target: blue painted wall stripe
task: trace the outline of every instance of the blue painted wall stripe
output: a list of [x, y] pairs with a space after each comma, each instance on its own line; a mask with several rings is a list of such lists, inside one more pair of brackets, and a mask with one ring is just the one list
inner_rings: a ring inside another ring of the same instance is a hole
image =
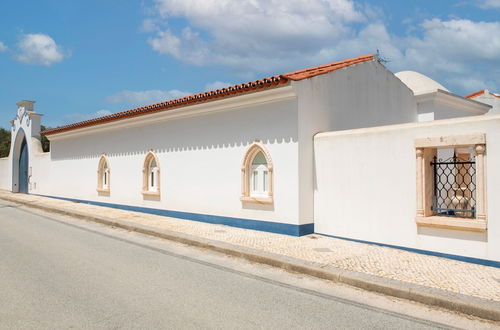
[[283, 223], [271, 222], [257, 220], [211, 215], [185, 212], [134, 206], [84, 200], [46, 195], [37, 195], [39, 196], [87, 204], [114, 208], [124, 210], [177, 218], [215, 224], [219, 224], [241, 228], [295, 236], [301, 236], [311, 234], [314, 232], [314, 223], [300, 225], [296, 225]]
[[356, 239], [337, 236], [324, 234], [320, 234], [316, 233], [318, 235], [356, 242], [358, 243], [369, 244], [385, 247], [393, 248], [421, 254], [435, 256], [445, 258], [476, 264], [498, 268], [500, 268], [500, 262], [491, 260], [469, 257], [432, 251], [400, 246], [382, 243], [368, 241]]
[[[314, 233], [314, 223], [299, 225], [288, 224], [247, 219], [184, 212], [151, 208], [92, 201], [45, 195], [37, 195], [39, 196], [75, 202], [108, 207], [130, 211], [139, 212], [202, 222], [216, 224], [221, 224], [240, 228], [297, 236], [308, 235]], [[491, 260], [469, 257], [407, 247], [356, 239], [317, 233], [315, 234], [365, 244], [369, 244], [403, 250], [411, 252], [440, 257], [476, 264], [498, 268], [500, 268], [500, 262]]]

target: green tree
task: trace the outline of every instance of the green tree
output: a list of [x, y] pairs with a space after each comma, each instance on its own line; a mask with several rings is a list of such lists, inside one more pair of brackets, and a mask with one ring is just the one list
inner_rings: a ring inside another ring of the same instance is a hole
[[6, 157], [9, 155], [10, 149], [11, 139], [11, 135], [10, 131], [3, 128], [0, 128], [0, 158]]
[[[47, 138], [46, 136], [42, 135], [41, 138], [41, 142], [43, 151], [45, 152], [49, 152], [50, 150], [50, 142]], [[47, 130], [51, 128], [48, 128], [43, 125], [41, 125], [41, 131]]]
[[[6, 157], [9, 156], [11, 141], [11, 135], [10, 131], [0, 127], [0, 158]], [[41, 142], [43, 151], [46, 152], [50, 151], [50, 142], [46, 137], [42, 135], [41, 138]], [[41, 126], [41, 130], [43, 131], [47, 129], [49, 129], [42, 125]]]

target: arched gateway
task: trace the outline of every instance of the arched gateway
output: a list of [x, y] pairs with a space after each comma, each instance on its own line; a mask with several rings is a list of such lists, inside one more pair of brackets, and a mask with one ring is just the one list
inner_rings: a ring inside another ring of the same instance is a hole
[[16, 117], [12, 122], [12, 130], [10, 155], [12, 155], [11, 159], [12, 173], [12, 192], [29, 193], [30, 189], [30, 155], [32, 148], [32, 138], [39, 139], [40, 127], [40, 114], [35, 114], [33, 107], [34, 101], [22, 101], [17, 103], [18, 107], [18, 112]]

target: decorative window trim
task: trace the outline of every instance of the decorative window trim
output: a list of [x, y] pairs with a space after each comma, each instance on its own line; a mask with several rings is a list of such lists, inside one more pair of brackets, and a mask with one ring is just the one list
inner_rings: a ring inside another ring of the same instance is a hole
[[418, 226], [431, 227], [446, 229], [450, 229], [468, 231], [479, 232], [483, 232], [487, 230], [487, 222], [475, 219], [467, 219], [453, 218], [437, 216], [433, 216], [425, 217], [417, 216], [415, 220]]
[[[415, 221], [418, 226], [435, 227], [440, 228], [479, 232], [483, 232], [487, 230], [486, 189], [486, 139], [485, 134], [471, 134], [469, 135], [446, 136], [418, 139], [414, 140], [414, 145], [416, 153], [416, 214]], [[475, 219], [469, 219], [439, 216], [435, 215], [431, 208], [432, 204], [433, 190], [434, 185], [433, 180], [433, 170], [430, 164], [436, 153], [437, 148], [451, 148], [470, 147], [474, 147], [476, 155], [476, 215]]]
[[[243, 159], [241, 167], [241, 183], [242, 189], [240, 199], [243, 203], [268, 204], [274, 204], [273, 193], [273, 164], [271, 156], [263, 144], [259, 141], [254, 141], [248, 148]], [[269, 176], [268, 180], [269, 180], [268, 194], [264, 197], [255, 196], [251, 196], [250, 182], [252, 170], [252, 164], [254, 157], [261, 151], [266, 160]]]
[[[96, 191], [99, 193], [104, 194], [109, 194], [110, 192], [110, 185], [111, 183], [110, 179], [111, 175], [110, 164], [108, 157], [106, 155], [102, 155], [99, 160], [97, 174], [97, 187]], [[103, 176], [103, 172], [104, 164], [108, 165], [107, 166], [108, 171], [107, 176], [107, 188], [104, 187]]]
[[158, 197], [160, 196], [160, 192], [158, 191], [156, 192], [143, 190], [142, 193], [143, 196], [154, 196], [152, 197], [156, 196]]
[[[161, 180], [160, 171], [160, 165], [159, 160], [157, 156], [153, 151], [149, 151], [146, 155], [143, 166], [143, 176], [142, 195], [146, 197], [160, 197], [160, 184]], [[157, 191], [149, 191], [149, 168], [150, 164], [153, 159], [155, 160], [157, 167], [156, 177]]]

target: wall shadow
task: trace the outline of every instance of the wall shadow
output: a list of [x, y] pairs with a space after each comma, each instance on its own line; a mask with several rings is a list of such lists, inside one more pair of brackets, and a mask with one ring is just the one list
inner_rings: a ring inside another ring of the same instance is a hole
[[83, 135], [52, 141], [51, 160], [72, 160], [97, 158], [104, 154], [108, 156], [124, 156], [145, 155], [148, 151], [153, 150], [157, 153], [170, 153], [203, 150], [213, 150], [240, 147], [246, 147], [257, 139], [266, 144], [294, 143], [298, 141], [297, 104], [296, 100], [287, 100], [267, 104], [202, 115], [159, 122], [155, 122], [139, 126], [102, 131], [98, 131]]

